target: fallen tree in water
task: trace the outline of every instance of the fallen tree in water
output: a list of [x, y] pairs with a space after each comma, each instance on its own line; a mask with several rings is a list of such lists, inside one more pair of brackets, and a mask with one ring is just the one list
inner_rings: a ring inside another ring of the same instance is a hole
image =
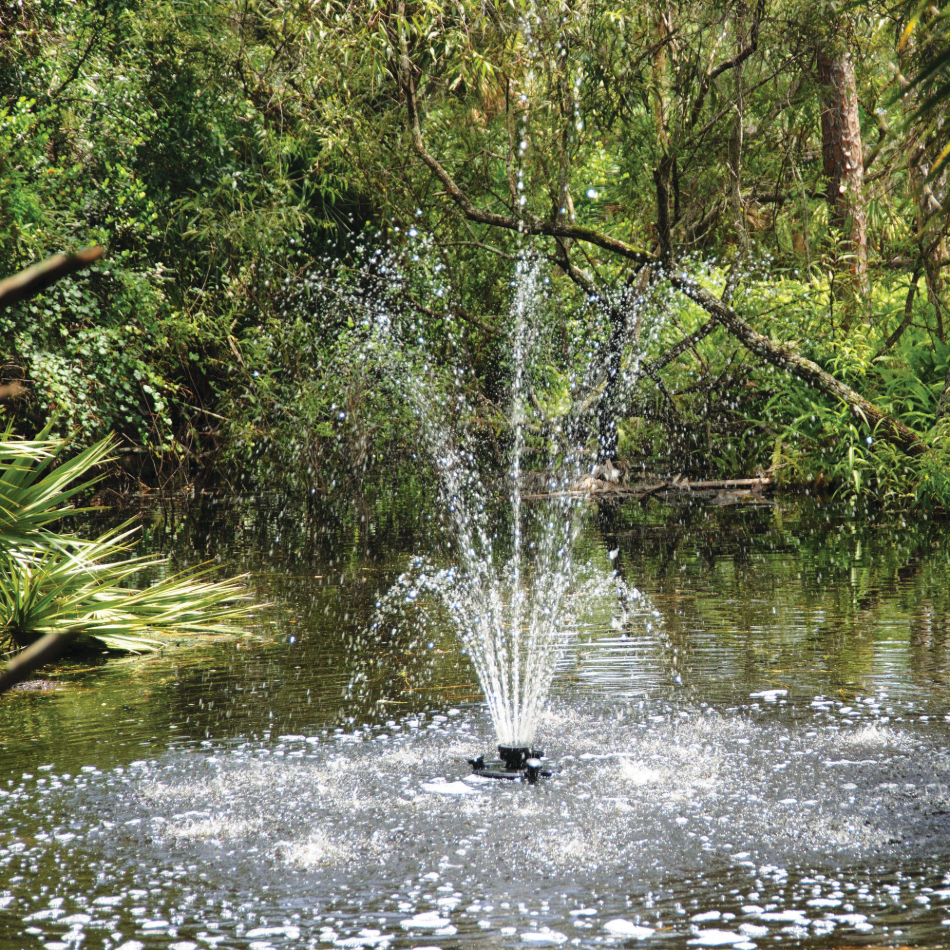
[[[762, 361], [795, 376], [821, 392], [844, 404], [874, 434], [912, 457], [931, 451], [920, 434], [882, 410], [846, 384], [810, 360], [797, 353], [791, 345], [778, 342], [755, 330], [727, 303], [729, 284], [722, 300], [688, 277], [674, 272], [668, 248], [662, 253], [649, 252], [595, 229], [575, 224], [558, 214], [548, 221], [529, 215], [519, 217], [487, 211], [476, 206], [441, 163], [428, 151], [423, 137], [416, 91], [416, 68], [411, 64], [405, 30], [400, 30], [401, 51], [398, 79], [405, 102], [412, 148], [439, 181], [448, 196], [469, 221], [520, 233], [549, 237], [556, 241], [557, 253], [551, 258], [590, 295], [597, 290], [594, 280], [571, 262], [572, 245], [576, 242], [592, 245], [664, 277], [669, 283], [708, 313], [714, 321]], [[621, 354], [616, 351], [630, 342], [621, 335], [613, 334], [604, 359], [603, 384], [588, 402], [600, 412], [614, 412], [611, 382], [618, 376]], [[400, 4], [400, 17], [405, 15], [404, 4]], [[607, 428], [601, 419], [600, 430]]]
[[521, 496], [526, 501], [557, 497], [589, 498], [599, 500], [643, 499], [653, 496], [669, 494], [690, 495], [702, 494], [712, 496], [717, 493], [729, 492], [735, 495], [760, 496], [773, 485], [773, 479], [766, 475], [751, 478], [711, 480], [707, 479], [691, 480], [687, 476], [678, 475], [671, 478], [648, 480], [630, 483], [607, 479], [591, 474], [572, 482], [566, 489], [550, 491], [529, 491]]

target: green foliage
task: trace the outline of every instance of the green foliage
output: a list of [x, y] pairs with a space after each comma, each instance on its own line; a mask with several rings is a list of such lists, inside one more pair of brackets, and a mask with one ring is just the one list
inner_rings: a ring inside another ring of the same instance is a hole
[[217, 384], [231, 375], [242, 329], [270, 306], [269, 282], [278, 284], [287, 238], [310, 228], [308, 199], [286, 158], [287, 128], [250, 102], [253, 95], [238, 75], [220, 69], [222, 61], [233, 58], [234, 38], [219, 26], [226, 7], [215, 3], [101, 3], [51, 4], [35, 0], [12, 14], [0, 71], [0, 271], [10, 273], [53, 252], [96, 243], [106, 246], [108, 264], [5, 311], [0, 318], [6, 373], [28, 383], [28, 398], [17, 405], [24, 432], [55, 416], [64, 428], [89, 444], [114, 431], [129, 445], [143, 445], [158, 455], [181, 453], [181, 442], [202, 453], [201, 435], [213, 409]]
[[940, 508], [950, 511], [950, 420], [944, 420], [930, 432], [928, 439], [930, 450], [920, 461], [915, 488], [916, 502], [926, 509]]
[[[948, 329], [941, 272], [947, 239], [933, 229], [922, 183], [930, 176], [931, 204], [947, 191], [938, 167], [943, 106], [894, 96], [894, 67], [921, 78], [910, 96], [940, 94], [945, 17], [926, 9], [908, 33], [909, 8], [871, 17], [866, 6], [797, 0], [760, 4], [680, 3], [671, 22], [645, 0], [580, 5], [410, 2], [403, 20], [391, 5], [301, 2], [26, 0], [0, 27], [0, 264], [8, 273], [53, 251], [102, 242], [109, 263], [0, 314], [4, 377], [25, 380], [29, 395], [15, 403], [18, 432], [36, 432], [51, 418], [87, 446], [115, 431], [125, 447], [146, 447], [164, 474], [169, 460], [193, 474], [331, 492], [403, 482], [421, 493], [426, 479], [415, 459], [417, 424], [397, 388], [364, 360], [361, 316], [339, 298], [354, 289], [384, 297], [433, 356], [425, 371], [438, 389], [467, 386], [482, 447], [500, 458], [510, 361], [507, 331], [513, 261], [525, 250], [552, 259], [555, 243], [465, 220], [410, 145], [401, 61], [404, 48], [417, 89], [425, 144], [476, 207], [498, 215], [575, 222], [654, 250], [659, 246], [659, 196], [665, 187], [675, 263], [719, 294], [734, 263], [741, 278], [732, 303], [756, 328], [808, 357], [924, 436], [935, 449], [919, 460], [899, 459], [861, 420], [752, 356], [719, 328], [624, 396], [623, 447], [631, 465], [734, 476], [771, 468], [788, 486], [826, 485], [852, 498], [872, 496], [893, 504], [943, 505], [940, 440], [932, 431], [947, 377]], [[872, 292], [867, 302], [846, 300], [853, 257], [830, 205], [822, 154], [822, 96], [811, 66], [820, 45], [851, 47], [868, 172], [865, 189]], [[531, 379], [541, 415], [560, 419], [611, 336], [607, 313], [552, 263]], [[636, 356], [658, 359], [708, 319], [696, 306], [657, 287], [645, 295], [657, 306]], [[638, 280], [629, 261], [577, 241], [573, 258], [603, 293], [620, 293]], [[402, 268], [392, 295], [366, 280], [368, 258], [377, 249], [390, 250]], [[330, 277], [308, 296], [307, 281]]]
[[156, 650], [178, 634], [236, 633], [235, 623], [253, 609], [244, 602], [244, 591], [237, 581], [211, 582], [204, 579], [210, 568], [173, 575], [140, 589], [129, 585], [134, 576], [162, 569], [162, 558], [130, 556], [132, 531], [126, 526], [108, 531], [93, 540], [51, 530], [50, 525], [75, 510], [67, 503], [93, 483], [89, 473], [106, 461], [114, 445], [108, 438], [68, 458], [66, 442], [48, 438], [45, 431], [33, 442], [15, 439], [9, 427], [0, 434], [0, 645], [22, 648], [46, 633], [80, 633], [73, 644], [80, 647], [137, 652]]
[[162, 565], [160, 558], [128, 557], [130, 532], [104, 534], [98, 539], [43, 553], [15, 548], [0, 552], [0, 630], [15, 646], [24, 646], [46, 633], [64, 633], [81, 630], [76, 646], [128, 652], [154, 651], [182, 634], [236, 633], [238, 629], [233, 622], [247, 616], [248, 607], [232, 603], [243, 595], [242, 587], [232, 582], [213, 583], [201, 580], [200, 571], [172, 576], [142, 589], [123, 586], [129, 577]]
[[0, 545], [6, 548], [18, 546], [44, 548], [56, 543], [56, 537], [47, 530], [49, 525], [73, 510], [70, 502], [72, 498], [88, 490], [97, 478], [76, 482], [103, 463], [114, 448], [111, 440], [105, 440], [82, 451], [57, 466], [65, 443], [48, 437], [48, 430], [44, 430], [35, 440], [27, 441], [10, 438], [13, 432], [9, 426], [0, 435], [0, 532]]
[[[906, 0], [903, 5], [906, 21], [899, 42], [900, 51], [913, 55], [913, 71], [907, 88], [916, 92], [918, 103], [911, 120], [929, 119], [933, 121], [942, 140], [944, 136], [941, 127], [945, 119], [947, 104], [950, 99], [950, 18], [945, 10], [929, 3]], [[950, 143], [940, 142], [941, 147], [931, 171], [931, 177], [938, 177], [950, 157]]]
[[13, 357], [27, 367], [31, 378], [31, 407], [40, 419], [55, 417], [63, 424], [60, 432], [80, 432], [88, 442], [114, 430], [132, 443], [150, 445], [157, 450], [167, 449], [172, 429], [170, 409], [177, 388], [161, 375], [162, 363], [156, 359], [156, 336], [167, 336], [157, 319], [159, 296], [143, 275], [122, 271], [93, 274], [59, 284], [42, 295], [0, 313], [0, 331], [12, 343]]
[[780, 482], [790, 486], [810, 486], [827, 489], [852, 502], [871, 499], [890, 506], [920, 505], [927, 508], [950, 508], [947, 452], [935, 416], [938, 398], [945, 384], [949, 346], [938, 342], [933, 346], [919, 328], [911, 327], [890, 350], [881, 351], [888, 333], [887, 313], [891, 296], [886, 287], [880, 287], [875, 295], [874, 306], [880, 308], [857, 333], [823, 342], [816, 328], [794, 316], [798, 330], [813, 339], [808, 355], [894, 418], [926, 436], [929, 451], [913, 458], [893, 446], [858, 414], [790, 377], [772, 374], [768, 386], [768, 398], [760, 412], [773, 429], [772, 456], [768, 464]]

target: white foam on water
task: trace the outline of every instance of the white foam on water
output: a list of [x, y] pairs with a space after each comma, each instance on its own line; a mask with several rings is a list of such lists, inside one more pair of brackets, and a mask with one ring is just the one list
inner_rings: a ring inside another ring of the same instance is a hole
[[521, 940], [526, 943], [539, 946], [550, 945], [559, 945], [567, 942], [568, 937], [563, 933], [546, 927], [540, 930], [524, 932], [521, 935]]
[[434, 930], [444, 928], [450, 924], [450, 919], [441, 917], [437, 912], [424, 912], [407, 919], [400, 921], [400, 925], [405, 929], [409, 930], [414, 929], [425, 929]]
[[[884, 923], [902, 912], [933, 927], [948, 914], [940, 904], [950, 886], [936, 869], [921, 887], [905, 877], [868, 878], [860, 868], [929, 858], [946, 809], [950, 756], [939, 736], [896, 725], [851, 734], [846, 756], [840, 735], [819, 733], [782, 708], [727, 714], [658, 702], [619, 709], [593, 702], [568, 705], [556, 700], [543, 719], [557, 727], [542, 738], [550, 759], [563, 770], [539, 785], [463, 780], [467, 759], [492, 747], [492, 725], [483, 711], [469, 707], [449, 722], [418, 712], [416, 730], [391, 728], [388, 745], [365, 741], [341, 747], [330, 738], [308, 745], [304, 758], [277, 756], [269, 739], [169, 753], [125, 775], [106, 773], [69, 792], [64, 818], [31, 841], [0, 842], [1, 856], [14, 862], [54, 853], [67, 869], [97, 836], [111, 844], [144, 886], [134, 891], [110, 869], [82, 903], [54, 892], [15, 904], [49, 932], [64, 910], [91, 929], [106, 926], [108, 917], [131, 919], [143, 939], [183, 942], [174, 921], [189, 908], [144, 885], [153, 874], [167, 876], [186, 896], [201, 889], [187, 867], [200, 866], [212, 885], [241, 879], [265, 897], [244, 897], [257, 916], [246, 927], [269, 927], [262, 901], [290, 900], [300, 907], [300, 941], [314, 939], [327, 919], [334, 925], [319, 941], [343, 947], [382, 947], [394, 941], [438, 940], [459, 930], [489, 944], [507, 927], [514, 944], [557, 943], [562, 932], [583, 944], [645, 940], [689, 916], [693, 929], [676, 933], [680, 941], [730, 940], [733, 947], [850, 932], [882, 938]], [[231, 943], [238, 938], [233, 908], [217, 905], [203, 914]], [[354, 909], [342, 913], [320, 905], [326, 894], [340, 895], [344, 886]], [[60, 844], [54, 833], [69, 827], [78, 839]], [[612, 891], [617, 881], [638, 882], [620, 897]], [[681, 882], [661, 896], [647, 894], [672, 880]], [[470, 794], [440, 794], [456, 782]], [[845, 764], [822, 770], [825, 759]]]
[[655, 933], [655, 928], [639, 925], [622, 918], [615, 918], [604, 923], [603, 929], [612, 936], [640, 940], [646, 939]]
[[686, 940], [691, 945], [714, 947], [721, 946], [733, 946], [747, 942], [747, 938], [742, 934], [730, 931], [715, 929], [699, 929], [693, 938]]
[[451, 796], [465, 796], [478, 794], [478, 791], [469, 784], [463, 781], [458, 781], [448, 782], [444, 780], [423, 783], [422, 786], [423, 791], [433, 794]]

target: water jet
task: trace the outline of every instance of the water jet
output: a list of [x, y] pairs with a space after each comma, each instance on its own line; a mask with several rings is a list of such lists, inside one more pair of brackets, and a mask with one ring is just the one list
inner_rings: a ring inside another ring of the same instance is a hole
[[[449, 567], [418, 556], [378, 604], [369, 639], [375, 643], [397, 628], [420, 629], [428, 595], [445, 611], [480, 684], [493, 723], [500, 759], [488, 761], [483, 756], [471, 761], [475, 770], [488, 777], [517, 778], [527, 775], [526, 760], [543, 758], [532, 748], [550, 687], [568, 648], [593, 615], [611, 613], [611, 624], [625, 625], [630, 620], [628, 605], [642, 603], [639, 592], [627, 587], [609, 562], [594, 563], [580, 557], [576, 546], [586, 515], [584, 503], [566, 490], [592, 463], [585, 426], [563, 421], [547, 426], [531, 384], [545, 294], [544, 263], [525, 259], [518, 263], [511, 306], [511, 365], [507, 497], [496, 502], [479, 470], [478, 438], [464, 423], [477, 415], [467, 406], [464, 385], [449, 394], [439, 394], [426, 380], [430, 359], [415, 339], [403, 341], [386, 314], [380, 316], [373, 350], [398, 380], [419, 424], [419, 440], [436, 476], [438, 503], [449, 546]], [[530, 453], [542, 466], [548, 494], [525, 504], [525, 461]], [[536, 779], [547, 772], [540, 764], [529, 773]]]

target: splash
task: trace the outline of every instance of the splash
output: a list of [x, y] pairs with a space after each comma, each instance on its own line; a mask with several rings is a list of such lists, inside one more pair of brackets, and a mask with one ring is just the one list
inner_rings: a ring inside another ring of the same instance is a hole
[[533, 744], [539, 718], [561, 658], [591, 612], [606, 609], [622, 611], [642, 598], [614, 574], [577, 559], [576, 548], [583, 517], [582, 501], [567, 490], [589, 462], [582, 447], [566, 444], [564, 432], [553, 426], [546, 443], [545, 497], [525, 504], [525, 460], [528, 427], [537, 421], [530, 411], [528, 379], [542, 293], [539, 264], [525, 260], [518, 264], [511, 313], [513, 363], [509, 412], [511, 439], [507, 482], [510, 517], [507, 533], [490, 529], [488, 495], [478, 473], [472, 435], [459, 420], [473, 417], [459, 399], [433, 393], [424, 372], [404, 375], [404, 387], [420, 425], [421, 439], [437, 473], [440, 510], [444, 513], [456, 558], [454, 566], [440, 569], [418, 558], [379, 604], [373, 631], [385, 628], [401, 605], [439, 602], [447, 613], [478, 676], [500, 745], [522, 747]]

